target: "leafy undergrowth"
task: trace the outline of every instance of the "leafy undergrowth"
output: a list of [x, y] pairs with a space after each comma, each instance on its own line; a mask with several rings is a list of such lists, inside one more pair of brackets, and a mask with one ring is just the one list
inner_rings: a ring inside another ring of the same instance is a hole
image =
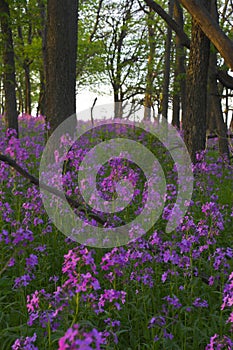
[[[43, 206], [39, 189], [32, 185], [4, 163], [0, 163], [0, 300], [0, 337], [2, 350], [9, 349], [120, 349], [173, 349], [232, 349], [233, 321], [233, 205], [233, 169], [213, 153], [199, 155], [199, 163], [194, 167], [195, 183], [191, 204], [176, 230], [169, 234], [164, 232], [169, 213], [177, 195], [176, 178], [172, 172], [171, 160], [168, 156], [166, 171], [167, 179], [167, 197], [163, 213], [149, 233], [124, 246], [112, 248], [93, 248], [79, 244], [61, 233], [51, 222]], [[16, 139], [10, 129], [6, 132], [0, 118], [0, 153], [10, 156], [31, 173], [37, 176], [45, 139], [44, 119], [25, 116], [20, 119], [20, 140]], [[138, 189], [138, 194], [132, 208], [123, 213], [120, 219], [133, 218], [137, 213], [139, 202], [146, 201], [146, 195], [139, 186], [143, 175], [135, 169], [127, 174], [127, 164], [109, 164], [98, 180], [106, 200], [115, 195], [111, 168], [118, 167], [118, 174], [130, 177], [131, 181]], [[79, 167], [77, 160], [81, 156], [78, 147], [67, 160], [64, 176], [64, 186], [68, 194], [75, 198], [77, 188], [72, 176]]]

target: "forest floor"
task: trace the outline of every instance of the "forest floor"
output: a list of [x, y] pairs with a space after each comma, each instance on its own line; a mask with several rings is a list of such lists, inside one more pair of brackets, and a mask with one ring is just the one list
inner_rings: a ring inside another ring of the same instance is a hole
[[[97, 248], [79, 243], [61, 232], [52, 222], [45, 210], [39, 188], [31, 184], [13, 169], [0, 161], [0, 346], [2, 350], [32, 349], [97, 349], [168, 350], [233, 349], [233, 167], [217, 156], [215, 141], [211, 139], [210, 150], [199, 155], [199, 162], [193, 167], [194, 185], [191, 203], [176, 229], [167, 234], [166, 229], [171, 209], [177, 198], [177, 175], [171, 158], [166, 153], [164, 159], [166, 179], [166, 199], [162, 213], [148, 232], [125, 245], [108, 248]], [[12, 157], [21, 166], [33, 175], [38, 177], [41, 156], [44, 148], [45, 131], [43, 118], [21, 117], [20, 122], [20, 139], [9, 137], [0, 118], [0, 153]], [[121, 178], [127, 176], [137, 188], [138, 194], [131, 208], [119, 215], [119, 219], [132, 221], [140, 211], [146, 199], [144, 188], [146, 181], [143, 174], [134, 167], [127, 173], [128, 163], [108, 163], [99, 175], [98, 184], [104, 188], [103, 194], [106, 201], [115, 194], [111, 180], [117, 168]], [[79, 167], [78, 159], [82, 159], [86, 145], [81, 149], [71, 150], [63, 177], [66, 193], [74, 198], [77, 193], [77, 178], [75, 174]], [[98, 223], [92, 222], [94, 231]], [[51, 185], [57, 180], [51, 177]]]

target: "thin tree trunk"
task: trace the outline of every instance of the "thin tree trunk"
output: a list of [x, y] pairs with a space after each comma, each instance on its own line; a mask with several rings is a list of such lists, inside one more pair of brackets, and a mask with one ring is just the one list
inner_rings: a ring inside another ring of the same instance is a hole
[[233, 132], [233, 113], [232, 111], [231, 121], [229, 126], [229, 130], [232, 134]]
[[[25, 94], [26, 100], [25, 99], [26, 110], [26, 114], [27, 112], [30, 116], [31, 114], [31, 83], [30, 70], [30, 66], [33, 61], [26, 58], [24, 62], [25, 76], [25, 87], [26, 89]], [[30, 46], [32, 42], [32, 26], [30, 22], [29, 26], [27, 40], [27, 42]]]
[[45, 114], [45, 83], [44, 70], [42, 69], [40, 69], [40, 88], [38, 104], [37, 109], [37, 117], [40, 114], [44, 116]]
[[21, 86], [20, 82], [19, 84], [18, 82], [16, 90], [17, 92], [18, 100], [17, 98], [18, 106], [18, 112], [19, 114], [24, 112], [24, 105], [23, 94]]
[[225, 120], [226, 126], [228, 125], [229, 109], [229, 92], [227, 88], [225, 90], [226, 97], [225, 95]]
[[[227, 127], [224, 122], [220, 94], [218, 89], [217, 78], [217, 56], [215, 51], [211, 49], [210, 53], [209, 64], [209, 91], [211, 102], [213, 109], [214, 115], [217, 131], [218, 138], [219, 150], [220, 155], [225, 156], [229, 159], [229, 151], [227, 135]], [[216, 0], [212, 0], [211, 12], [213, 17], [218, 22], [217, 4]]]
[[42, 65], [40, 69], [40, 88], [38, 104], [37, 109], [37, 116], [40, 114], [44, 116], [45, 114], [45, 87], [46, 89], [45, 81], [46, 69], [45, 71], [46, 61], [46, 33], [47, 29], [46, 22], [46, 9], [45, 4], [43, 0], [38, 0], [38, 5], [40, 9], [40, 26], [38, 32], [39, 36], [41, 37], [42, 43], [42, 57], [43, 57], [42, 61]]
[[[212, 70], [209, 76], [209, 90], [211, 102], [212, 110], [212, 116], [210, 117], [214, 118], [213, 123], [214, 121], [215, 132], [218, 136], [219, 151], [220, 155], [225, 155], [229, 160], [229, 152], [227, 134], [227, 128], [225, 122], [224, 124], [221, 102], [221, 100], [219, 92], [216, 78], [216, 74], [214, 74]], [[216, 69], [217, 64], [217, 60], [216, 53], [212, 52], [211, 51], [210, 58], [210, 69]]]
[[[167, 119], [168, 115], [168, 111], [169, 93], [170, 73], [171, 57], [171, 46], [172, 34], [172, 30], [168, 25], [167, 30], [166, 40], [165, 47], [165, 53], [164, 74], [163, 82], [162, 99], [162, 116]], [[174, 0], [170, 0], [169, 3], [169, 15], [172, 19], [173, 15], [174, 5]]]
[[5, 103], [5, 116], [8, 128], [15, 129], [18, 136], [18, 119], [16, 99], [16, 88], [15, 69], [14, 48], [13, 44], [12, 31], [10, 25], [10, 11], [8, 2], [4, 0], [0, 0], [0, 11], [1, 29], [4, 40], [3, 56], [4, 76], [4, 81]]
[[3, 77], [1, 74], [0, 79], [0, 115], [2, 115], [3, 117], [4, 113], [4, 91], [3, 93], [4, 87]]
[[154, 12], [150, 7], [149, 10], [147, 17], [148, 35], [149, 47], [149, 51], [147, 67], [146, 89], [145, 93], [144, 102], [144, 120], [150, 120], [151, 118], [151, 109], [153, 105], [152, 95], [153, 95], [154, 70], [154, 66], [155, 48], [156, 47], [155, 42], [155, 32], [153, 24], [152, 24], [154, 20]]
[[27, 60], [25, 60], [24, 65], [25, 83], [25, 112], [30, 115], [31, 113], [31, 88], [30, 71], [30, 63], [27, 62]]
[[[213, 103], [213, 99], [210, 94], [211, 81], [210, 83], [211, 77], [210, 69], [209, 71], [209, 75], [208, 79], [209, 81], [208, 86], [209, 84], [209, 89], [207, 99], [207, 121], [206, 126], [207, 124], [206, 131], [206, 136], [212, 135], [216, 135], [217, 128], [216, 121], [215, 109]], [[216, 79], [216, 77], [212, 77], [215, 79]], [[208, 63], [211, 65], [211, 62]]]
[[[31, 87], [30, 70], [30, 66], [33, 61], [28, 59], [25, 55], [24, 59], [22, 67], [23, 67], [24, 71], [24, 84], [25, 82], [24, 89], [24, 97], [25, 113], [30, 114], [31, 114]], [[21, 26], [18, 26], [18, 37], [19, 37], [22, 48], [23, 53], [25, 48], [23, 35]], [[32, 31], [31, 24], [29, 25], [28, 36], [28, 44], [30, 45], [32, 42]], [[26, 11], [27, 13], [27, 8]]]
[[[30, 60], [26, 57], [24, 57], [23, 66], [22, 64], [24, 71], [24, 84], [25, 82], [24, 89], [24, 97], [25, 113], [30, 114], [31, 114], [31, 89], [30, 70], [30, 66], [32, 62], [31, 60]], [[25, 48], [24, 41], [21, 25], [18, 28], [18, 34], [22, 48], [21, 48], [24, 53], [24, 46]], [[32, 40], [32, 34], [31, 25], [29, 26], [28, 39], [28, 44], [31, 44]]]
[[[173, 113], [172, 124], [180, 129], [180, 106], [182, 111], [182, 120], [183, 122], [186, 112], [185, 104], [186, 94], [186, 89], [185, 76], [186, 72], [185, 65], [185, 54], [184, 47], [178, 35], [176, 35], [176, 57], [174, 77], [174, 81], [175, 87], [174, 86], [173, 107]], [[174, 5], [174, 18], [182, 29], [184, 24], [183, 19], [183, 11], [178, 1], [179, 0], [175, 0]]]

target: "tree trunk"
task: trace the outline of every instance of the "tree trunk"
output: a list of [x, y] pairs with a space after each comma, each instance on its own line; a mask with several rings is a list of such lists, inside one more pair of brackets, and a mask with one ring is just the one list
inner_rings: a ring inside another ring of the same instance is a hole
[[44, 73], [43, 69], [40, 69], [40, 88], [38, 104], [37, 109], [37, 117], [40, 114], [44, 116], [45, 114], [45, 80]]
[[[30, 66], [33, 61], [28, 58], [24, 53], [24, 60], [22, 66], [24, 70], [24, 82], [25, 80], [24, 93], [25, 113], [29, 114], [30, 116], [31, 112], [31, 87], [30, 70]], [[25, 52], [25, 47], [23, 34], [22, 27], [18, 25], [18, 34], [20, 41], [22, 47], [21, 48], [22, 52]], [[30, 46], [32, 42], [32, 26], [29, 22], [29, 26], [27, 38], [27, 42]], [[26, 6], [26, 8], [26, 14], [28, 11]]]
[[153, 24], [152, 24], [154, 20], [154, 12], [150, 7], [149, 10], [147, 17], [148, 37], [149, 47], [149, 51], [147, 67], [146, 87], [144, 101], [144, 120], [150, 120], [151, 118], [151, 109], [153, 105], [153, 101], [152, 97], [153, 93], [154, 71], [154, 67], [155, 47], [156, 49], [155, 40], [155, 32]]
[[24, 113], [24, 99], [21, 83], [18, 83], [16, 87], [17, 99], [17, 104], [18, 114], [23, 113]]
[[212, 109], [212, 113], [211, 118], [214, 118], [213, 122], [215, 128], [215, 132], [218, 136], [219, 151], [220, 155], [225, 156], [229, 159], [229, 152], [227, 134], [227, 127], [225, 123], [224, 122], [222, 110], [220, 94], [219, 93], [218, 86], [216, 78], [216, 73], [214, 75], [214, 67], [216, 72], [217, 61], [216, 53], [211, 51], [210, 56], [210, 60], [209, 65], [210, 63], [209, 85], [209, 90]]
[[229, 130], [232, 134], [233, 132], [233, 113], [232, 111], [231, 123], [230, 121]]
[[[210, 69], [209, 67], [209, 72], [208, 81], [209, 89], [207, 99], [207, 113], [206, 130], [206, 134], [207, 138], [209, 135], [216, 135], [217, 127], [216, 120], [215, 109], [213, 103], [213, 99], [210, 94], [210, 89], [211, 83], [210, 81], [212, 77], [211, 76]], [[209, 60], [209, 65], [211, 65], [211, 63]]]
[[0, 75], [0, 115], [4, 115], [4, 95], [3, 91], [4, 87], [3, 82], [4, 84], [2, 75]]
[[31, 115], [31, 88], [30, 71], [30, 63], [27, 62], [27, 60], [25, 60], [24, 64], [23, 68], [24, 66], [25, 84], [25, 112], [30, 115]]
[[76, 112], [76, 96], [75, 92], [76, 86], [76, 67], [77, 45], [77, 24], [78, 4], [78, 0], [66, 0], [60, 1], [52, 0], [48, 0], [47, 7], [47, 22], [46, 41], [45, 64], [46, 79], [45, 108], [46, 121], [50, 126], [50, 134], [68, 117]]
[[112, 83], [114, 98], [114, 119], [121, 119], [123, 116], [123, 96], [121, 79], [122, 75], [122, 71], [120, 61], [121, 51], [121, 47], [119, 52], [118, 50], [117, 66], [116, 70], [116, 74], [114, 76], [114, 72], [112, 75], [113, 79]]
[[227, 88], [225, 90], [225, 120], [226, 126], [228, 125], [229, 115], [229, 92]]
[[[215, 51], [211, 49], [210, 53], [209, 64], [209, 90], [210, 98], [212, 109], [212, 114], [213, 112], [212, 119], [214, 116], [216, 126], [216, 130], [218, 137], [219, 151], [220, 155], [227, 157], [229, 160], [229, 151], [227, 135], [227, 127], [224, 122], [220, 94], [218, 89], [217, 78], [217, 56]], [[213, 17], [218, 22], [217, 4], [216, 0], [212, 0], [211, 12]]]
[[[174, 85], [173, 108], [173, 112], [172, 125], [176, 126], [179, 130], [180, 126], [180, 106], [182, 110], [182, 120], [183, 122], [186, 112], [185, 104], [186, 94], [186, 89], [185, 76], [186, 72], [185, 65], [185, 54], [184, 47], [178, 35], [176, 35], [176, 56], [174, 76]], [[184, 24], [183, 19], [183, 12], [178, 0], [175, 0], [174, 5], [174, 17], [175, 21], [179, 24], [182, 29]]]
[[40, 9], [40, 26], [38, 32], [39, 36], [41, 37], [42, 43], [42, 55], [43, 53], [42, 65], [40, 68], [40, 88], [39, 97], [36, 116], [37, 115], [38, 116], [40, 114], [44, 116], [45, 114], [45, 78], [46, 70], [45, 72], [46, 58], [46, 33], [47, 29], [46, 22], [46, 9], [45, 4], [43, 0], [38, 0], [38, 5]]
[[118, 90], [119, 89], [114, 90], [114, 119], [121, 119], [123, 116], [123, 104], [122, 99], [120, 95], [121, 95]]
[[[193, 163], [196, 163], [196, 152], [205, 149], [206, 135], [206, 119], [207, 97], [207, 85], [208, 69], [210, 45], [209, 39], [205, 36], [196, 20], [192, 19], [192, 35], [188, 68], [186, 86], [186, 115], [184, 121], [184, 139]], [[206, 8], [210, 7], [209, 0], [201, 0], [201, 2]]]
[[0, 0], [0, 11], [1, 29], [4, 43], [3, 54], [4, 78], [5, 107], [5, 116], [8, 128], [15, 129], [18, 136], [18, 119], [16, 99], [16, 90], [15, 69], [14, 48], [13, 44], [12, 31], [10, 25], [10, 11], [9, 7], [8, 2], [4, 0]]
[[[162, 99], [162, 115], [166, 120], [168, 116], [169, 91], [170, 77], [171, 53], [171, 49], [172, 31], [170, 27], [168, 25], [167, 30], [166, 40], [165, 47], [165, 53], [164, 74], [163, 82]], [[174, 0], [170, 0], [169, 3], [169, 15], [172, 19], [173, 15], [174, 5]]]

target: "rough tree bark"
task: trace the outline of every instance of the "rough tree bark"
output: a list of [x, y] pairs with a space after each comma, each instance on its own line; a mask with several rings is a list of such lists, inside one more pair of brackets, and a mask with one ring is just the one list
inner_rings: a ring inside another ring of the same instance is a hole
[[5, 107], [4, 112], [8, 128], [15, 129], [18, 136], [18, 117], [16, 99], [16, 90], [15, 69], [14, 48], [13, 43], [12, 32], [10, 24], [10, 11], [8, 2], [4, 0], [0, 0], [0, 13], [1, 29], [3, 37], [3, 46], [4, 44], [3, 53], [4, 79], [3, 84], [4, 84], [5, 102]]
[[[207, 97], [207, 89], [208, 67], [210, 46], [210, 42], [203, 32], [198, 23], [194, 18], [192, 21], [192, 34], [190, 50], [189, 63], [187, 72], [186, 89], [186, 116], [183, 125], [185, 142], [191, 157], [192, 162], [196, 163], [196, 152], [205, 149], [206, 135], [206, 119]], [[206, 9], [210, 9], [210, 4], [209, 0], [200, 0]]]
[[46, 122], [50, 124], [50, 134], [68, 117], [76, 112], [76, 98], [75, 94], [76, 84], [76, 67], [77, 45], [77, 26], [78, 4], [78, 0], [66, 0], [60, 1], [52, 0], [48, 0], [47, 7], [47, 28], [46, 37], [45, 60], [45, 75], [46, 79], [45, 108]]

